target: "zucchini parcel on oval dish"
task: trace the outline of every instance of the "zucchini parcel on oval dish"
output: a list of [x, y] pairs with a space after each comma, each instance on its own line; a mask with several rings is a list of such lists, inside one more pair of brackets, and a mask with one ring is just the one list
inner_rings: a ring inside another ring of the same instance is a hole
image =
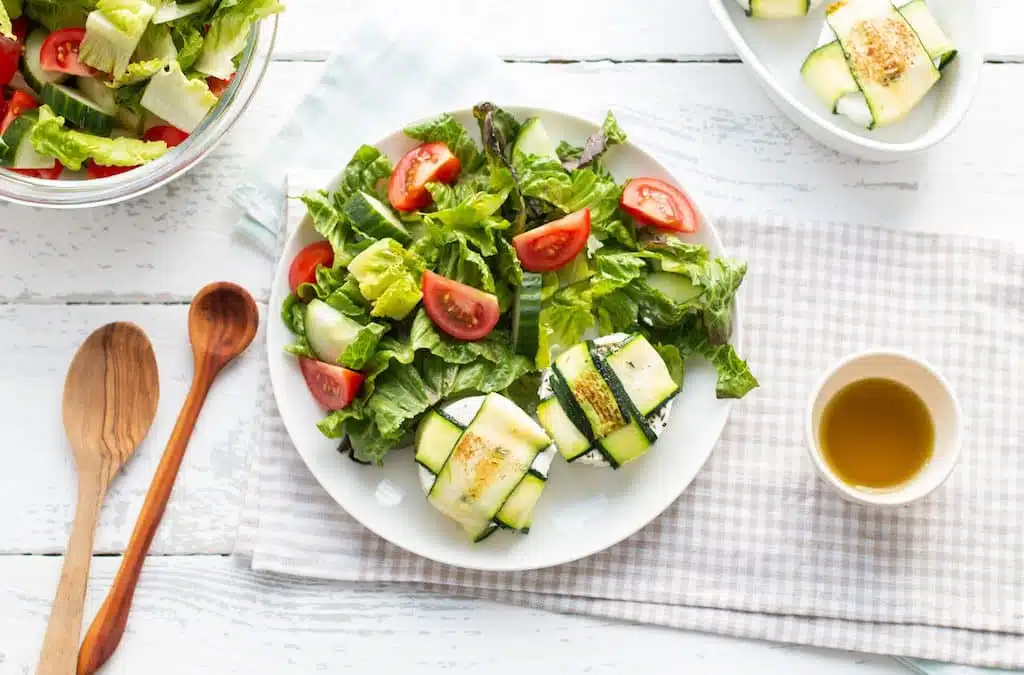
[[443, 514], [456, 522], [474, 542], [481, 541], [499, 528], [527, 534], [532, 526], [534, 510], [545, 488], [549, 469], [556, 450], [543, 428], [511, 400], [496, 393], [456, 400], [428, 412], [419, 423], [415, 437], [415, 459], [418, 465], [420, 480], [428, 501]]
[[903, 120], [921, 101], [941, 78], [942, 71], [956, 56], [957, 50], [928, 7], [926, 0], [913, 0], [898, 7], [889, 0], [840, 0], [829, 7], [818, 45], [807, 57], [801, 67], [801, 76], [806, 86], [835, 114], [843, 115], [856, 125], [868, 129], [883, 127]]
[[616, 333], [576, 344], [558, 356], [542, 376], [537, 416], [561, 455], [569, 462], [617, 469], [639, 458], [651, 448], [666, 426], [672, 403], [680, 390], [660, 354], [642, 334]]
[[782, 19], [797, 18], [805, 16], [822, 4], [823, 0], [737, 0], [738, 4], [743, 8], [747, 16], [758, 19]]

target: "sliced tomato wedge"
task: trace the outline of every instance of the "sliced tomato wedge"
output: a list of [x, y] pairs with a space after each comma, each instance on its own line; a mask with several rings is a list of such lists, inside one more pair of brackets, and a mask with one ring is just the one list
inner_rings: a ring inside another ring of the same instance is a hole
[[6, 131], [15, 118], [19, 116], [27, 110], [36, 108], [40, 105], [37, 100], [29, 94], [19, 90], [13, 93], [11, 98], [8, 102], [5, 116], [0, 124], [0, 136]]
[[339, 410], [345, 408], [357, 397], [361, 386], [365, 379], [365, 374], [336, 365], [304, 357], [299, 357], [300, 369], [311, 392], [319, 404], [328, 410]]
[[547, 272], [559, 269], [574, 259], [585, 247], [591, 231], [591, 214], [589, 208], [583, 208], [564, 217], [515, 236], [512, 241], [521, 265], [527, 270], [535, 272]]
[[461, 164], [458, 158], [443, 142], [423, 143], [407, 153], [401, 158], [390, 176], [388, 194], [392, 206], [400, 211], [411, 211], [423, 208], [431, 203], [431, 196], [425, 186], [428, 182], [450, 183], [457, 177], [461, 169]]
[[56, 160], [52, 169], [10, 169], [10, 170], [23, 175], [37, 178], [55, 180], [59, 178], [64, 170], [64, 166]]
[[621, 207], [637, 220], [639, 224], [652, 226], [667, 230], [691, 233], [698, 229], [698, 218], [691, 202], [683, 191], [663, 180], [651, 177], [641, 177], [629, 180], [623, 192], [620, 202]]
[[89, 159], [86, 164], [86, 174], [88, 179], [99, 179], [122, 174], [139, 167], [136, 166], [109, 166], [98, 164], [93, 160]]
[[148, 129], [143, 135], [145, 140], [153, 142], [164, 141], [169, 148], [178, 146], [188, 138], [189, 134], [182, 130], [170, 125], [156, 125]]
[[14, 34], [16, 39], [19, 43], [24, 44], [30, 28], [30, 23], [28, 18], [25, 14], [12, 21], [12, 31]]
[[299, 286], [305, 283], [315, 283], [317, 266], [332, 267], [334, 256], [333, 248], [329, 241], [323, 240], [309, 245], [300, 250], [291, 263], [289, 270], [289, 285], [292, 293], [297, 295]]
[[483, 338], [493, 330], [499, 318], [500, 313], [499, 304], [496, 296], [437, 274], [429, 270], [424, 270], [422, 284], [423, 304], [428, 317], [445, 333], [460, 340], [473, 341]]
[[210, 90], [215, 96], [220, 97], [232, 83], [235, 77], [236, 73], [234, 73], [227, 79], [221, 79], [211, 76], [207, 77], [207, 84]]
[[79, 48], [87, 30], [83, 27], [71, 27], [54, 31], [48, 35], [41, 48], [40, 55], [40, 65], [44, 70], [60, 72], [78, 76], [94, 76], [98, 71], [79, 61]]
[[18, 71], [23, 50], [22, 44], [18, 41], [4, 36], [0, 36], [0, 87], [10, 83]]

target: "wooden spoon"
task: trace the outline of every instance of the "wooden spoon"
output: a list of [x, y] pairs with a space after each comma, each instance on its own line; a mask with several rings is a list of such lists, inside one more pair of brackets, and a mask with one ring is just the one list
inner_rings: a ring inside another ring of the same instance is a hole
[[73, 675], [75, 668], [96, 525], [109, 485], [146, 435], [155, 416], [159, 395], [158, 368], [151, 343], [140, 328], [130, 323], [117, 322], [105, 325], [93, 332], [79, 348], [69, 368], [64, 385], [63, 422], [74, 456], [78, 478], [77, 503], [61, 574], [41, 651], [41, 656], [36, 672], [40, 675]]
[[259, 321], [258, 308], [251, 296], [238, 285], [219, 281], [202, 288], [193, 299], [189, 315], [189, 334], [194, 356], [194, 374], [192, 385], [151, 485], [119, 569], [106, 599], [83, 640], [78, 661], [78, 675], [91, 675], [105, 663], [117, 647], [125, 629], [135, 588], [148, 550], [167, 505], [177, 474], [196, 421], [214, 380], [224, 366], [243, 352], [255, 337]]

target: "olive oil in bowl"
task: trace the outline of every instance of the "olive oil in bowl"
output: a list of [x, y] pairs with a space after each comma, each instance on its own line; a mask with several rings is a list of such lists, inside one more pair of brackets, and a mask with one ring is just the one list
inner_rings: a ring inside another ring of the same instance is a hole
[[935, 443], [935, 426], [927, 405], [913, 390], [901, 383], [884, 377], [869, 377], [852, 382], [841, 389], [828, 402], [821, 416], [819, 445], [825, 462], [841, 481], [852, 487], [877, 490], [897, 487], [907, 482], [926, 466], [933, 456]]

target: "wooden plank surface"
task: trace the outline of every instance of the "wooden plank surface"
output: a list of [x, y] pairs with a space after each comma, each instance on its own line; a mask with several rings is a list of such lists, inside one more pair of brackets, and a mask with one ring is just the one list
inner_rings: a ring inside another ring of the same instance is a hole
[[[183, 558], [152, 558], [146, 561], [125, 634], [116, 654], [103, 670], [104, 675], [163, 673], [246, 675], [269, 673], [487, 673], [491, 675], [520, 675], [524, 672], [605, 675], [632, 672], [712, 672], [716, 675], [749, 675], [754, 664], [759, 671], [795, 675], [887, 675], [907, 672], [884, 657], [834, 653], [573, 617], [413, 591], [347, 584], [321, 584], [302, 580], [254, 575], [236, 568], [229, 558], [200, 556]], [[0, 558], [0, 675], [28, 675], [34, 671], [52, 592], [59, 574], [59, 558]], [[120, 560], [116, 558], [95, 558], [84, 621], [88, 624], [101, 603]]]
[[[417, 23], [428, 27], [433, 21], [459, 25], [459, 32], [483, 40], [502, 57], [521, 60], [567, 59], [572, 60], [712, 60], [737, 58], [736, 52], [709, 9], [708, 0], [632, 0], [625, 2], [582, 0], [520, 0], [516, 2], [469, 0], [435, 0], [421, 9], [402, 0], [375, 0], [373, 6], [385, 17], [401, 13], [416, 12]], [[338, 34], [367, 4], [362, 0], [290, 0], [287, 13], [281, 16], [277, 57], [282, 59], [321, 60], [332, 50]], [[1020, 60], [1024, 55], [1024, 41], [1021, 37], [1024, 7], [1018, 0], [978, 0], [987, 16], [985, 33], [987, 57], [998, 60]]]
[[[954, 135], [923, 158], [885, 165], [864, 164], [820, 147], [769, 103], [746, 68], [739, 64], [631, 64], [607, 66], [518, 64], [512, 67], [531, 76], [545, 104], [599, 119], [611, 106], [632, 138], [647, 147], [705, 199], [704, 206], [713, 217], [765, 214], [813, 220], [835, 220], [943, 230], [977, 231], [979, 227], [1016, 237], [1020, 186], [1024, 180], [1024, 154], [1006, 151], [1005, 140], [1024, 137], [1024, 119], [1010, 100], [1024, 90], [1024, 66], [990, 65], [984, 69], [974, 107]], [[284, 120], [277, 92], [309, 87], [323, 65], [308, 63], [275, 63], [255, 103], [215, 154], [182, 179], [134, 202], [83, 212], [56, 212], [0, 205], [0, 241], [4, 241], [0, 302], [184, 301], [209, 280], [225, 278], [237, 281], [266, 300], [273, 269], [266, 255], [236, 235], [234, 209], [223, 197]]]

